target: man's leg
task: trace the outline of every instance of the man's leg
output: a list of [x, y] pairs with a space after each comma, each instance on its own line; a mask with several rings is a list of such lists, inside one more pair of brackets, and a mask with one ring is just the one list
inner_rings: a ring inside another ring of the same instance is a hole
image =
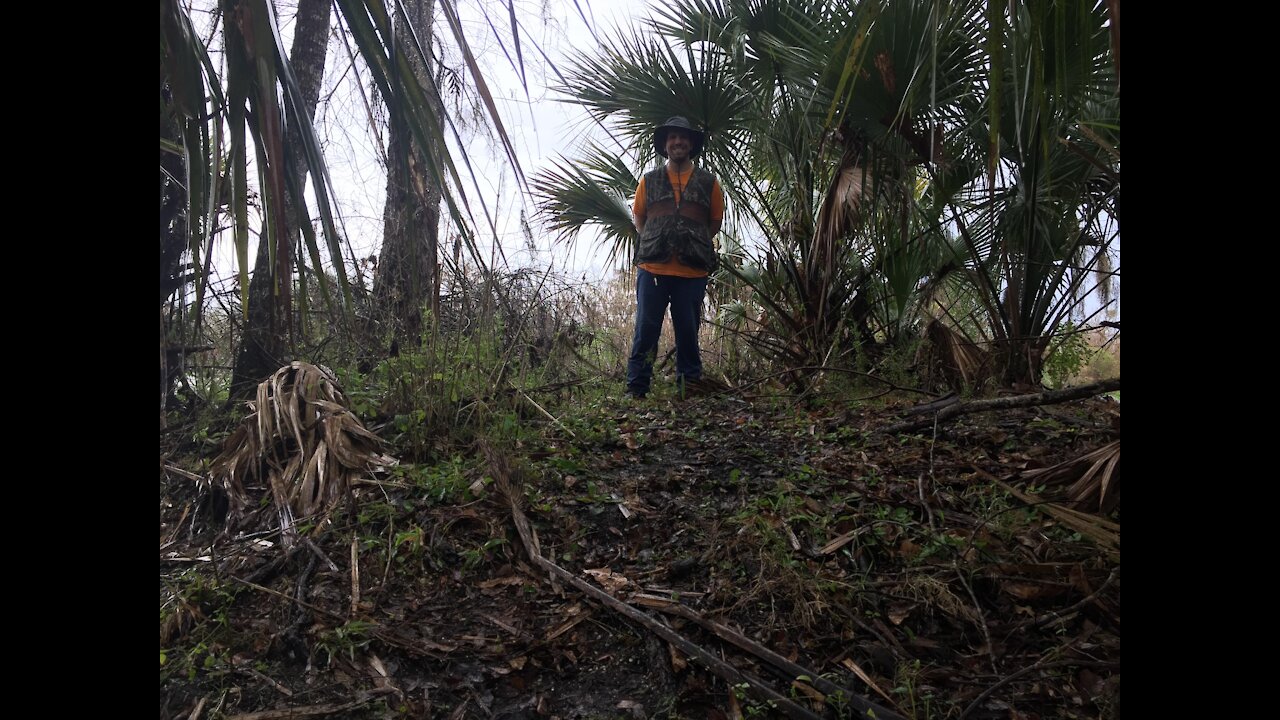
[[678, 380], [692, 381], [702, 378], [702, 366], [698, 341], [698, 333], [708, 277], [700, 278], [670, 278], [673, 282], [670, 305], [676, 348], [676, 363]]
[[658, 285], [659, 278], [646, 270], [638, 268], [636, 284], [637, 307], [633, 343], [627, 370], [627, 393], [643, 396], [649, 391], [655, 357], [668, 300], [667, 289]]

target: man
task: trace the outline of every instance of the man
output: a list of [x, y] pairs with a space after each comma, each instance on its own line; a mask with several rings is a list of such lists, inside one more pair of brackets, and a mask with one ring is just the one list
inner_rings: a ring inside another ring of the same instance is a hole
[[667, 159], [665, 165], [645, 174], [638, 185], [633, 212], [639, 236], [635, 250], [637, 310], [634, 339], [627, 370], [627, 394], [643, 399], [650, 389], [653, 366], [664, 316], [669, 305], [676, 344], [677, 387], [682, 393], [687, 385], [701, 380], [702, 366], [698, 344], [698, 329], [709, 273], [715, 270], [718, 263], [712, 239], [720, 230], [724, 212], [723, 196], [718, 181], [712, 174], [692, 164], [703, 148], [705, 134], [694, 129], [685, 117], [675, 116], [654, 131], [654, 146], [658, 154]]

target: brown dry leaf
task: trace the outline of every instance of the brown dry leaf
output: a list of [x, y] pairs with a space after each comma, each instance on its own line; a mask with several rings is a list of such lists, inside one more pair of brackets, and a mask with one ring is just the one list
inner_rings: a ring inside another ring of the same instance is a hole
[[616, 708], [627, 711], [632, 717], [642, 718], [646, 715], [643, 704], [632, 700], [625, 699], [618, 702]]
[[801, 550], [801, 543], [789, 524], [782, 522], [782, 526], [785, 530], [789, 542], [793, 551], [797, 552]]
[[1023, 600], [1039, 599], [1057, 596], [1064, 592], [1064, 588], [1052, 585], [1012, 581], [1006, 581], [1001, 583], [1002, 590], [1016, 598]]
[[633, 491], [625, 495], [624, 501], [626, 505], [633, 513], [646, 514], [652, 514], [654, 509], [645, 503], [638, 493]]
[[917, 359], [931, 376], [945, 379], [951, 387], [973, 386], [984, 380], [991, 367], [991, 354], [935, 318], [926, 327], [925, 332], [928, 342], [922, 346]]
[[849, 658], [846, 658], [840, 662], [852, 672], [868, 686], [888, 701], [892, 707], [896, 707], [896, 704], [890, 696], [877, 684], [872, 679], [859, 665]]
[[616, 593], [632, 583], [626, 577], [607, 568], [597, 568], [595, 569], [588, 569], [583, 572], [591, 576], [610, 593]]
[[482, 589], [488, 589], [500, 586], [515, 585], [523, 584], [526, 580], [519, 576], [512, 575], [512, 576], [493, 578], [478, 582], [478, 586]]
[[[591, 616], [591, 611], [579, 612], [580, 606], [576, 605], [566, 611], [571, 617], [546, 635], [545, 640], [549, 641], [562, 635]], [[568, 650], [564, 651], [568, 654]]]
[[908, 617], [915, 606], [914, 604], [895, 604], [888, 607], [887, 614], [889, 619], [895, 626], [900, 625]]
[[830, 542], [819, 550], [819, 553], [824, 555], [834, 552], [850, 542], [863, 532], [867, 528], [860, 528], [844, 534]]
[[1071, 566], [1069, 573], [1069, 579], [1072, 586], [1085, 595], [1091, 594], [1093, 590], [1083, 566], [1079, 563], [1076, 563]]
[[687, 668], [688, 662], [684, 656], [675, 645], [668, 644], [669, 654], [672, 666], [674, 672], [680, 672]]
[[728, 707], [727, 716], [729, 720], [743, 720], [743, 713], [733, 690], [731, 689], [728, 696]]
[[796, 690], [819, 703], [825, 703], [826, 699], [825, 695], [810, 685], [797, 679], [792, 681], [791, 687]]
[[198, 607], [187, 602], [181, 598], [175, 597], [178, 606], [160, 625], [160, 644], [163, 646], [168, 644], [173, 640], [181, 637], [199, 621], [203, 621], [205, 617]]
[[921, 551], [922, 547], [908, 539], [903, 539], [897, 550], [898, 553], [903, 559], [908, 560], [914, 559]]
[[401, 691], [394, 685], [388, 672], [384, 664], [376, 654], [370, 653], [368, 663], [373, 672], [373, 677], [376, 687], [380, 689], [392, 691], [402, 695]]
[[528, 656], [518, 656], [509, 660], [508, 663], [514, 670], [522, 670], [528, 661]]

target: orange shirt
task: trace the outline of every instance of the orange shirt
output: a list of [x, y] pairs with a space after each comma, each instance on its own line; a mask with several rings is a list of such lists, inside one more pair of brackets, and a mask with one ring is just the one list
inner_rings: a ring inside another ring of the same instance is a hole
[[[661, 275], [693, 278], [707, 276], [706, 271], [681, 263], [674, 253], [668, 261], [659, 263], [641, 263], [640, 267], [656, 275]], [[713, 183], [710, 227], [717, 229], [723, 220], [724, 210], [723, 195], [718, 180]], [[693, 167], [692, 163], [686, 171], [678, 173], [668, 165], [667, 172], [678, 203], [682, 190], [692, 177]], [[633, 209], [633, 214], [638, 226], [642, 224], [647, 216], [644, 178], [642, 177], [637, 188]]]

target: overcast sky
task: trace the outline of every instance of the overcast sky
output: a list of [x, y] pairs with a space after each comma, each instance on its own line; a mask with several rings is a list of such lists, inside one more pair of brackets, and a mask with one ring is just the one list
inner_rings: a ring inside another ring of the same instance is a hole
[[[516, 1], [515, 8], [520, 21], [527, 93], [506, 54], [516, 55], [509, 38], [510, 21], [502, 5], [487, 1], [491, 21], [503, 35], [507, 53], [494, 38], [494, 31], [479, 10], [484, 0], [458, 0], [464, 30], [492, 92], [526, 178], [554, 164], [561, 155], [572, 156], [585, 137], [599, 133], [577, 106], [558, 101], [563, 97], [548, 89], [557, 79], [533, 44], [563, 68], [573, 51], [591, 51], [602, 37], [646, 14], [645, 4], [608, 0], [580, 0], [582, 16], [572, 0], [548, 0], [544, 3]], [[381, 242], [385, 173], [377, 147], [385, 144], [385, 127], [371, 132], [366, 105], [371, 79], [360, 63], [352, 64], [347, 45], [335, 36], [331, 40], [316, 122], [317, 131], [335, 187], [335, 204], [352, 251], [358, 259], [376, 255]], [[466, 151], [475, 170], [476, 182], [493, 217], [507, 262], [511, 267], [554, 265], [556, 269], [598, 280], [613, 270], [604, 266], [608, 251], [593, 234], [584, 232], [573, 250], [554, 244], [540, 228], [531, 199], [521, 194], [500, 143], [478, 125], [480, 118], [454, 108], [449, 113], [467, 141]], [[455, 145], [454, 158], [478, 222], [482, 249], [491, 250], [493, 236], [476, 200], [476, 190]], [[227, 237], [217, 246], [216, 265], [223, 280], [231, 280], [237, 273], [232, 244]], [[453, 39], [442, 19], [437, 19], [437, 37], [443, 35], [446, 63], [457, 70], [464, 69]], [[277, 3], [284, 44], [291, 46], [296, 2]], [[533, 248], [519, 225], [522, 211], [529, 217], [533, 232]], [[192, 16], [201, 32], [207, 32], [208, 13], [196, 12]], [[441, 244], [454, 231], [446, 215]]]

